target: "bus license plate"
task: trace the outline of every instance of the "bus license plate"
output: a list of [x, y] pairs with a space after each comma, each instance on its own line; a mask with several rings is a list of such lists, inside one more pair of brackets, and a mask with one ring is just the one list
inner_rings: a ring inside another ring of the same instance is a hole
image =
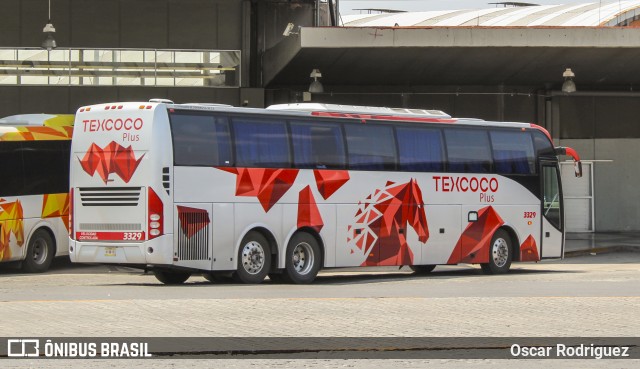
[[107, 257], [115, 257], [116, 255], [116, 247], [106, 247], [104, 251], [104, 256]]

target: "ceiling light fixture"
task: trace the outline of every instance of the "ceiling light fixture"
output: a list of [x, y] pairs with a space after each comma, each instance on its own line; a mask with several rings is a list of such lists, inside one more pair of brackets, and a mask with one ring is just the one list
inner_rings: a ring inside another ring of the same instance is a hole
[[43, 33], [45, 33], [46, 37], [42, 44], [42, 48], [50, 51], [51, 50], [56, 48], [57, 44], [53, 36], [55, 32], [55, 28], [51, 21], [51, 0], [47, 3], [49, 4], [48, 13], [48, 21], [43, 29]]
[[310, 77], [314, 78], [314, 81], [312, 81], [309, 87], [309, 92], [312, 93], [323, 93], [324, 89], [322, 83], [317, 79], [322, 77], [322, 75], [319, 69], [313, 69], [310, 75]]
[[566, 93], [572, 93], [576, 91], [576, 86], [574, 81], [573, 80], [574, 77], [575, 79], [575, 75], [570, 68], [568, 68], [564, 71], [563, 76], [565, 80], [562, 86], [562, 91]]

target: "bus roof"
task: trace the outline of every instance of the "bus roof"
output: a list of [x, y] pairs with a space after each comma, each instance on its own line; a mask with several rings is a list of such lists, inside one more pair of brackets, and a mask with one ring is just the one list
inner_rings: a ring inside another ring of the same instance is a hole
[[74, 123], [74, 115], [70, 114], [22, 114], [20, 115], [14, 115], [0, 118], [0, 125], [19, 126], [46, 126], [53, 127], [72, 126]]
[[234, 107], [229, 105], [201, 103], [175, 104], [170, 101], [160, 101], [153, 99], [155, 101], [145, 102], [128, 102], [101, 104], [81, 107], [78, 112], [127, 108], [134, 109], [153, 109], [161, 104], [170, 110], [217, 111], [231, 113], [243, 113], [259, 115], [267, 115], [280, 114], [290, 116], [312, 116], [367, 120], [381, 120], [403, 122], [452, 123], [459, 125], [482, 127], [506, 127], [528, 129], [537, 129], [546, 132], [543, 128], [534, 124], [517, 122], [501, 122], [470, 118], [454, 118], [444, 112], [437, 110], [396, 108], [310, 103], [282, 104], [272, 105], [265, 109], [242, 107]]

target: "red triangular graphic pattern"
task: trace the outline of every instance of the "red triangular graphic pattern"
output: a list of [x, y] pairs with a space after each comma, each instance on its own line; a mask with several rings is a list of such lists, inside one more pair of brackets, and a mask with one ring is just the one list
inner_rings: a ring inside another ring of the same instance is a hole
[[360, 203], [352, 227], [360, 232], [349, 232], [348, 243], [352, 252], [367, 256], [362, 266], [385, 265], [408, 265], [413, 264], [413, 254], [406, 240], [407, 223], [417, 232], [420, 242], [425, 243], [429, 237], [428, 227], [421, 190], [414, 178], [407, 183], [399, 184], [389, 181], [384, 188], [377, 190], [367, 198], [370, 202]]
[[536, 242], [532, 235], [529, 235], [525, 241], [524, 241], [520, 247], [520, 261], [539, 261], [540, 259], [538, 251]]
[[318, 190], [322, 196], [325, 200], [330, 197], [347, 182], [349, 181], [350, 177], [348, 171], [342, 170], [314, 170], [314, 175], [316, 182]]
[[210, 224], [210, 220], [209, 215], [207, 210], [182, 206], [177, 206], [179, 222], [183, 233], [188, 238], [190, 238], [201, 230], [206, 227]]
[[298, 205], [297, 228], [310, 227], [319, 232], [320, 232], [323, 227], [323, 221], [312, 192], [310, 186], [306, 186], [299, 194]]
[[124, 182], [128, 183], [132, 177], [144, 156], [144, 153], [140, 158], [136, 159], [133, 151], [132, 146], [124, 147], [114, 141], [103, 148], [93, 143], [90, 147], [83, 158], [80, 161], [81, 166], [88, 174], [92, 176], [97, 172], [106, 185], [109, 179], [109, 175], [113, 173], [119, 176]]
[[297, 176], [299, 170], [295, 169], [279, 169], [257, 168], [234, 168], [218, 167], [216, 168], [237, 175], [235, 196], [253, 197], [257, 198], [266, 212], [268, 212], [292, 186]]
[[465, 263], [487, 263], [489, 260], [489, 250], [491, 239], [495, 231], [505, 223], [492, 206], [489, 206], [478, 210], [478, 221], [469, 223], [459, 239], [448, 261], [448, 264]]

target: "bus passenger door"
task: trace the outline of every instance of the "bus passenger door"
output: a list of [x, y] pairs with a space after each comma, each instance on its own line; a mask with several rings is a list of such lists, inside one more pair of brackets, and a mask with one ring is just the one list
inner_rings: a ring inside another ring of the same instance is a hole
[[542, 216], [541, 254], [541, 258], [555, 258], [562, 257], [564, 253], [564, 237], [563, 233], [564, 221], [564, 217], [560, 175], [557, 163], [549, 162], [541, 162]]

